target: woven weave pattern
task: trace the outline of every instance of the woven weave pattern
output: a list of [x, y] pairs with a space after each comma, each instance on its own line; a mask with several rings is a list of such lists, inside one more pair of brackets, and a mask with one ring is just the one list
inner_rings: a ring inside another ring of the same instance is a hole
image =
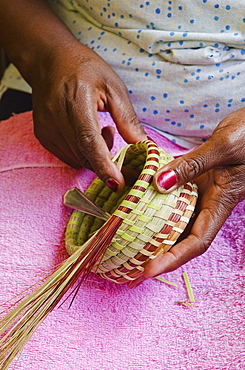
[[[154, 258], [161, 253], [167, 252], [176, 241], [185, 228], [194, 210], [197, 197], [197, 188], [195, 184], [189, 183], [168, 194], [161, 194], [157, 192], [152, 184], [153, 177], [158, 169], [174, 158], [150, 141], [143, 141], [130, 146], [127, 150], [124, 161], [123, 166], [138, 173], [138, 178], [132, 187], [126, 186], [123, 193], [117, 194], [111, 191], [100, 179], [96, 178], [85, 193], [93, 202], [112, 215], [107, 223], [117, 220], [117, 227], [104, 255], [93, 267], [93, 271], [105, 278], [120, 283], [135, 279], [144, 272], [144, 267], [149, 260]], [[66, 236], [66, 246], [68, 253], [72, 254], [79, 248], [83, 249], [89, 237], [97, 238], [104, 221], [76, 210], [72, 214], [67, 225]]]

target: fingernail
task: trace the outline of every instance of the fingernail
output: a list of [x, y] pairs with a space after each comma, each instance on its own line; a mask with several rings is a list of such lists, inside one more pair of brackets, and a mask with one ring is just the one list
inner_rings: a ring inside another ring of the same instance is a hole
[[114, 179], [112, 178], [106, 181], [106, 185], [113, 191], [116, 192], [118, 189], [119, 183]]
[[157, 182], [161, 188], [165, 189], [166, 190], [170, 189], [173, 185], [175, 185], [177, 181], [177, 177], [175, 172], [171, 170], [164, 172], [157, 178]]

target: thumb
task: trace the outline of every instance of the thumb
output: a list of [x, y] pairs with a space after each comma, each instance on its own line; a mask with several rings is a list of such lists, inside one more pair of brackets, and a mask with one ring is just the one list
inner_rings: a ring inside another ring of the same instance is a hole
[[156, 190], [162, 193], [167, 193], [171, 192], [180, 186], [185, 184], [188, 182], [193, 180], [212, 168], [222, 165], [224, 161], [224, 149], [221, 144], [219, 146], [215, 139], [211, 137], [210, 139], [197, 148], [182, 156], [175, 159], [164, 166], [155, 174], [153, 182]]

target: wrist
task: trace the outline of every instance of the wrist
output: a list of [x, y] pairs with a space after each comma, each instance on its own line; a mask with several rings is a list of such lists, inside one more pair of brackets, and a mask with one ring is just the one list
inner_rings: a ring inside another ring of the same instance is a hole
[[10, 0], [2, 0], [0, 7], [0, 44], [5, 51], [9, 59], [18, 69], [27, 82], [31, 85], [35, 75], [41, 74], [43, 68], [56, 50], [64, 45], [69, 45], [76, 39], [66, 26], [56, 15], [47, 4], [45, 0]]
[[49, 71], [54, 71], [50, 74], [54, 73], [57, 66], [61, 65], [63, 60], [65, 59], [65, 56], [70, 55], [72, 50], [78, 42], [72, 37], [71, 39], [55, 40], [50, 41], [44, 40], [39, 40], [35, 48], [32, 47], [28, 48], [17, 57], [16, 65], [22, 75], [32, 88], [37, 84], [41, 82], [46, 80], [49, 74]]

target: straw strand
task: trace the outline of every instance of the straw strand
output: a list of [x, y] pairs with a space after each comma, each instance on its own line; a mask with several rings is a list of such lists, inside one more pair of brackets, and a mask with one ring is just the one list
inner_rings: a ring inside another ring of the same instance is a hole
[[[47, 280], [28, 297], [19, 303], [0, 321], [0, 366], [2, 370], [7, 370], [14, 359], [21, 351], [34, 332], [47, 316], [58, 304], [62, 304], [72, 295], [70, 306], [75, 298], [81, 285], [93, 271], [102, 277], [117, 283], [122, 283], [135, 279], [143, 273], [146, 264], [160, 253], [164, 253], [171, 248], [185, 228], [194, 210], [197, 197], [196, 184], [189, 183], [168, 194], [159, 194], [152, 185], [153, 176], [159, 168], [173, 159], [153, 142], [149, 141], [144, 141], [125, 147], [114, 160], [118, 160], [118, 165], [127, 170], [128, 175], [127, 184], [122, 194], [113, 193], [100, 179], [96, 178], [86, 192], [86, 196], [104, 211], [111, 214], [108, 220], [104, 221], [76, 210], [72, 214], [66, 228], [66, 247], [71, 256], [65, 261], [51, 274], [47, 275]], [[138, 178], [134, 184], [130, 186], [131, 178], [136, 173]]]

